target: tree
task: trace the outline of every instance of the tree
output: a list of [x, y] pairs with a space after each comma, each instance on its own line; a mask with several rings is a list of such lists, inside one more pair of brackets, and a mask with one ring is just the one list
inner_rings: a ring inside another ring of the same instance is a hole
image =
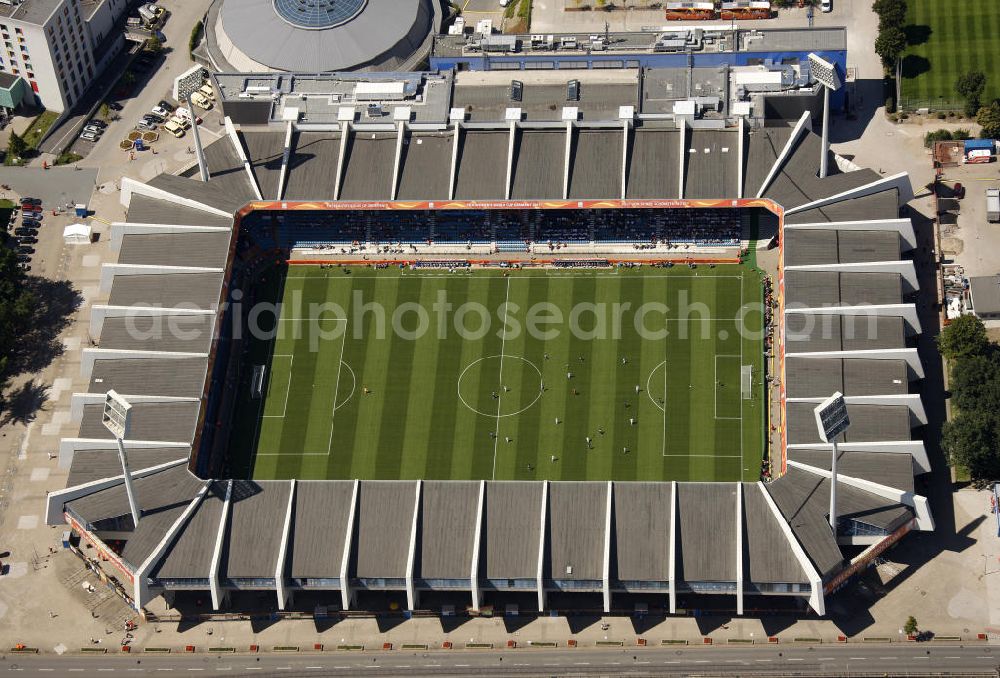
[[960, 76], [956, 82], [956, 90], [960, 96], [965, 99], [965, 113], [967, 117], [971, 117], [975, 116], [980, 107], [981, 96], [986, 84], [986, 78], [985, 74], [979, 71], [968, 71]]
[[1000, 103], [994, 101], [990, 106], [980, 108], [976, 116], [976, 122], [982, 127], [981, 136], [984, 138], [1000, 139]]
[[914, 635], [917, 633], [918, 629], [917, 621], [914, 616], [910, 615], [906, 621], [903, 628], [904, 632], [908, 635]]
[[99, 108], [98, 114], [102, 119], [107, 120], [110, 118], [110, 107], [106, 102], [102, 102]]
[[887, 68], [893, 67], [906, 48], [906, 37], [904, 32], [900, 26], [890, 26], [879, 32], [874, 44], [875, 51], [881, 59], [884, 66]]
[[998, 430], [996, 413], [987, 412], [983, 410], [961, 411], [950, 421], [946, 422], [942, 430], [942, 447], [952, 464], [964, 466], [969, 472], [971, 479], [978, 481], [1000, 478], [1000, 449], [998, 449]]
[[937, 141], [950, 141], [953, 137], [951, 131], [944, 129], [938, 129], [938, 130], [927, 132], [924, 138], [924, 144], [925, 148], [932, 148]]
[[[27, 324], [31, 317], [34, 304], [33, 296], [24, 283], [24, 273], [18, 266], [15, 252], [4, 243], [0, 243], [0, 392], [10, 375], [11, 358], [19, 341], [26, 334]], [[9, 236], [3, 233], [1, 239], [6, 240]]]
[[159, 53], [163, 48], [162, 41], [155, 35], [146, 40], [146, 50], [152, 53]]
[[973, 315], [961, 315], [945, 327], [937, 338], [937, 346], [942, 355], [949, 360], [955, 360], [972, 355], [984, 353], [989, 342], [986, 333], [986, 328], [980, 320]]
[[901, 27], [905, 24], [907, 8], [904, 0], [877, 0], [873, 4], [873, 9], [879, 16], [879, 30], [881, 31], [893, 26]]
[[8, 143], [8, 155], [12, 157], [22, 157], [27, 150], [28, 146], [24, 139], [14, 131], [12, 131]]

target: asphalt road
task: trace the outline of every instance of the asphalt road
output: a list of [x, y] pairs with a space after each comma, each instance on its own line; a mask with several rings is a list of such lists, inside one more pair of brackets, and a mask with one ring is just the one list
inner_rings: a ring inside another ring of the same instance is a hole
[[0, 669], [34, 675], [82, 675], [196, 673], [203, 676], [463, 676], [470, 675], [487, 676], [692, 675], [799, 675], [803, 676], [844, 675], [999, 675], [1000, 651], [985, 644], [954, 645], [909, 643], [886, 645], [850, 645], [726, 647], [582, 649], [524, 649], [499, 651], [374, 652], [356, 653], [342, 652], [247, 655], [174, 654], [167, 656], [5, 656], [0, 659]]

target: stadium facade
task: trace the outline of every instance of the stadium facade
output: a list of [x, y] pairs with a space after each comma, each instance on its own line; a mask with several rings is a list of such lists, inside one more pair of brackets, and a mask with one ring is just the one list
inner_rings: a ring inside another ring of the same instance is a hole
[[[205, 148], [206, 184], [195, 167], [142, 182], [124, 178], [120, 191], [127, 221], [111, 225], [111, 243], [119, 258], [103, 266], [99, 300], [91, 309], [92, 347], [83, 349], [82, 388], [72, 399], [78, 434], [61, 442], [60, 463], [69, 469], [68, 487], [48, 495], [47, 523], [68, 525], [91, 549], [82, 549], [139, 611], [162, 593], [170, 602], [192, 591], [217, 610], [273, 595], [275, 609], [310, 600], [333, 609], [364, 608], [386, 594], [405, 598], [407, 608], [516, 602], [524, 607], [626, 610], [637, 593], [672, 613], [705, 595], [729, 596], [736, 611], [767, 608], [787, 596], [824, 615], [826, 598], [909, 531], [934, 529], [928, 503], [915, 489], [915, 477], [931, 470], [919, 429], [927, 420], [918, 390], [923, 371], [913, 340], [921, 331], [914, 301], [920, 290], [910, 252], [917, 246], [913, 226], [899, 211], [913, 195], [906, 175], [884, 176], [834, 157], [830, 176], [818, 178], [822, 146], [808, 111], [791, 120], [765, 118], [761, 104], [742, 116], [727, 108], [650, 110], [663, 104], [640, 94], [668, 82], [697, 82], [699, 68], [676, 71], [620, 70], [610, 82], [591, 83], [580, 70], [581, 100], [565, 102], [566, 85], [525, 72], [522, 106], [508, 100], [509, 83], [464, 80], [447, 71], [389, 76], [253, 74], [215, 76], [227, 118], [225, 136]], [[255, 210], [550, 208], [582, 205], [585, 199], [622, 207], [757, 206], [775, 215], [782, 254], [777, 313], [781, 444], [771, 452], [780, 476], [766, 483], [403, 481], [254, 481], [215, 478], [228, 394], [222, 386], [228, 355], [225, 323], [241, 218]], [[812, 407], [836, 389], [845, 394], [853, 426], [840, 447], [840, 529], [834, 535], [827, 522], [831, 454], [817, 436]], [[106, 390], [121, 392], [133, 403], [133, 427], [126, 444], [143, 518], [133, 525], [115, 445], [100, 419]], [[130, 333], [128, 323], [138, 316], [183, 322], [185, 333], [153, 340]], [[353, 98], [359, 82], [391, 83], [406, 95], [378, 101], [379, 117], [365, 115], [371, 98]], [[785, 94], [808, 99], [811, 81]], [[859, 315], [875, 332], [852, 331]]]

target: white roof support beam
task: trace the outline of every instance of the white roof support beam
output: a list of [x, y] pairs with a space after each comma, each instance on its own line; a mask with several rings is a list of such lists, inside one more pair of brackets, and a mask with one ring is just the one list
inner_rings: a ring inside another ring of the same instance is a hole
[[743, 482], [736, 482], [736, 501], [735, 522], [736, 536], [735, 545], [736, 551], [735, 555], [736, 559], [736, 597], [737, 609], [736, 614], [741, 617], [744, 612], [744, 574], [743, 541]]
[[346, 532], [339, 575], [343, 610], [350, 610], [353, 594], [349, 580], [349, 568], [356, 517], [360, 480], [354, 480], [350, 508], [346, 528]]
[[339, 200], [340, 196], [342, 181], [344, 175], [347, 147], [350, 142], [350, 138], [354, 131], [354, 126], [352, 122], [348, 121], [343, 121], [341, 125], [341, 142], [338, 154], [338, 160], [333, 192], [334, 200]]
[[297, 485], [293, 478], [289, 487], [289, 497], [277, 561], [275, 575], [275, 581], [278, 607], [281, 611], [285, 610], [290, 594], [286, 587], [286, 579], [285, 575], [288, 552], [288, 546], [291, 534], [291, 530]]
[[418, 596], [415, 586], [414, 578], [415, 560], [419, 524], [422, 487], [422, 480], [416, 480], [414, 488], [414, 504], [409, 543], [405, 582], [408, 608], [411, 611], [417, 609], [418, 603]]
[[786, 359], [794, 357], [811, 359], [828, 358], [839, 358], [848, 359], [852, 358], [871, 359], [905, 360], [917, 378], [924, 379], [924, 370], [916, 348], [896, 348], [892, 349], [877, 349], [842, 351], [796, 352], [786, 353]]
[[397, 194], [401, 167], [403, 146], [407, 130], [407, 123], [401, 120], [397, 122], [397, 134], [392, 181], [390, 189], [390, 199], [395, 201]]
[[449, 200], [453, 200], [455, 196], [455, 190], [457, 178], [458, 162], [459, 150], [462, 137], [462, 125], [460, 121], [455, 121], [454, 125], [452, 154], [449, 179], [448, 196]]
[[[779, 154], [762, 184], [756, 193], [755, 198], [762, 198], [764, 194], [784, 166], [792, 152], [793, 149], [801, 137], [810, 128], [811, 114], [809, 111], [804, 111], [794, 127], [785, 145]], [[784, 213], [789, 215], [789, 210]]]
[[612, 534], [613, 483], [610, 480], [607, 484], [606, 516], [605, 525], [605, 538], [604, 542], [602, 579], [604, 612], [608, 615], [611, 611], [611, 595], [610, 574]]
[[628, 166], [628, 157], [629, 140], [632, 129], [631, 121], [627, 119], [623, 121], [622, 159], [621, 170], [620, 199], [626, 200], [627, 190]]
[[786, 266], [784, 271], [833, 272], [893, 273], [898, 273], [913, 291], [919, 290], [919, 284], [913, 260], [900, 260], [898, 261], [890, 261], [855, 263], [817, 264]]
[[279, 174], [279, 180], [277, 190], [276, 200], [282, 200], [287, 180], [287, 174], [289, 169], [292, 150], [291, 146], [293, 131], [293, 125], [292, 121], [288, 121], [286, 127], [285, 139], [284, 144], [281, 168]]
[[903, 304], [869, 305], [843, 306], [801, 307], [785, 307], [785, 315], [794, 314], [821, 315], [861, 316], [874, 317], [900, 317], [905, 320], [912, 334], [922, 334], [922, 327], [915, 304]]
[[231, 507], [233, 480], [228, 480], [226, 489], [223, 506], [216, 536], [214, 549], [210, 567], [209, 578], [210, 591], [213, 610], [219, 610], [223, 608], [224, 596], [220, 579], [220, 573], [222, 554]]
[[744, 175], [745, 133], [745, 120], [743, 116], [739, 116], [738, 121], [738, 151], [737, 158], [738, 162], [736, 196], [739, 200], [743, 198], [744, 183], [745, 179]]
[[679, 134], [678, 171], [678, 178], [677, 195], [678, 199], [683, 199], [687, 164], [686, 138], [687, 130], [687, 124], [685, 119], [680, 118], [678, 122]]
[[[934, 531], [934, 522], [927, 499], [920, 495], [863, 479], [847, 476], [839, 471], [837, 477], [839, 483], [865, 491], [888, 500], [906, 505], [913, 509], [917, 520], [917, 529], [921, 531]], [[825, 469], [816, 467], [791, 460], [787, 460], [788, 465], [827, 479], [831, 478], [831, 472]]]
[[815, 200], [785, 211], [785, 217], [793, 214], [811, 209], [820, 208], [846, 200], [864, 197], [894, 188], [898, 190], [897, 203], [900, 208], [913, 199], [913, 191], [907, 172], [901, 172], [849, 190], [828, 197]]
[[[112, 477], [101, 479], [51, 492], [46, 495], [46, 511], [45, 516], [46, 524], [52, 526], [64, 524], [63, 516], [65, 504], [81, 497], [119, 485], [124, 484], [124, 473]], [[141, 470], [129, 472], [133, 480], [140, 479], [182, 464], [187, 464], [187, 458], [171, 461]], [[116, 441], [108, 440], [100, 440], [101, 447], [109, 448]]]
[[574, 131], [574, 125], [572, 121], [566, 121], [566, 127], [565, 148], [562, 199], [568, 199], [569, 193], [569, 187]]
[[504, 199], [509, 200], [511, 195], [514, 166], [514, 157], [516, 145], [518, 125], [517, 120], [509, 120], [509, 133], [505, 188]]
[[140, 610], [148, 603], [151, 598], [148, 581], [149, 575], [165, 554], [169, 546], [175, 539], [180, 531], [187, 523], [208, 492], [212, 481], [205, 481], [201, 489], [177, 519], [168, 529], [156, 547], [134, 573], [134, 583], [133, 602], [136, 610]]
[[545, 611], [546, 599], [544, 585], [544, 570], [546, 521], [548, 509], [548, 499], [549, 483], [547, 480], [542, 482], [542, 495], [540, 515], [540, 526], [538, 556], [536, 575], [537, 595], [539, 612]]
[[[906, 440], [902, 441], [889, 441], [846, 443], [838, 443], [838, 449], [845, 452], [850, 451], [875, 452], [903, 454], [908, 454], [922, 473], [930, 472], [931, 468], [926, 450], [923, 442], [918, 440]], [[800, 444], [788, 445], [788, 449], [820, 450], [828, 453], [830, 449], [829, 444], [823, 443]]]
[[676, 481], [671, 481], [671, 500], [669, 520], [671, 537], [668, 549], [668, 569], [669, 591], [669, 610], [671, 614], [675, 614], [677, 607], [677, 586], [676, 569], [677, 547], [677, 507], [678, 503], [677, 490], [678, 485]]
[[477, 506], [477, 513], [470, 572], [470, 584], [472, 609], [478, 611], [482, 603], [482, 596], [479, 584], [479, 577], [483, 520], [485, 504], [486, 480], [480, 480], [479, 495]]
[[[919, 394], [900, 394], [896, 395], [879, 395], [847, 396], [843, 397], [847, 404], [868, 405], [884, 405], [907, 406], [913, 418], [921, 425], [926, 425], [928, 420], [925, 409]], [[826, 398], [788, 398], [786, 402], [803, 402], [819, 404]]]
[[820, 616], [825, 615], [825, 603], [822, 579], [796, 538], [791, 528], [767, 491], [763, 483], [758, 481], [757, 485], [787, 541], [792, 551], [810, 583], [810, 590], [809, 605]]
[[263, 199], [258, 183], [251, 166], [236, 129], [228, 115], [224, 119], [224, 124], [227, 135], [242, 163], [252, 190], [259, 201]]
[[900, 236], [904, 251], [915, 249], [917, 245], [914, 228], [910, 219], [904, 218], [892, 219], [865, 221], [819, 222], [796, 224], [784, 224], [784, 230], [826, 230], [859, 231], [896, 231]]

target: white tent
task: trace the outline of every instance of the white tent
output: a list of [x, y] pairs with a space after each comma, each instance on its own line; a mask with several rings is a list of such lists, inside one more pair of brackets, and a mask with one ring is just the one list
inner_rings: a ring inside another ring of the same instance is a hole
[[91, 236], [91, 227], [83, 224], [70, 224], [64, 228], [63, 235], [65, 244], [86, 244], [90, 242]]

